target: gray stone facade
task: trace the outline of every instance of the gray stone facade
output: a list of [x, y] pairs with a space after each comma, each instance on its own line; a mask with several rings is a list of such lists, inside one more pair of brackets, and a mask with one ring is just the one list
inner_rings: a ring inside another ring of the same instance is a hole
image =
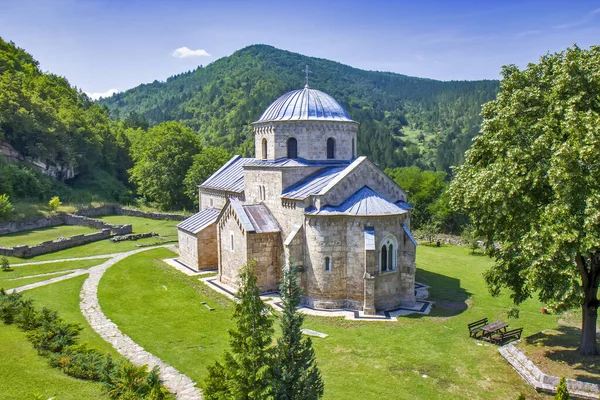
[[[235, 167], [243, 179], [243, 190], [227, 181], [240, 182], [225, 167], [209, 178], [220, 186], [201, 185], [199, 192], [200, 209], [215, 208], [222, 210], [216, 223], [218, 281], [237, 288], [239, 268], [252, 260], [256, 261], [256, 275], [262, 292], [277, 290], [283, 269], [292, 264], [302, 268], [300, 281], [304, 291], [303, 303], [311, 307], [329, 309], [347, 308], [363, 311], [367, 314], [415, 304], [415, 243], [408, 234], [410, 227], [410, 211], [395, 205], [406, 202], [407, 193], [366, 157], [356, 157], [358, 123], [344, 117], [339, 104], [332, 110], [318, 110], [322, 115], [335, 117], [304, 119], [300, 116], [267, 112], [263, 115], [277, 115], [290, 120], [261, 120], [254, 123], [256, 160], [243, 159], [243, 166]], [[266, 208], [278, 227], [278, 231], [261, 232], [252, 216], [244, 214], [245, 205], [259, 205]], [[374, 200], [366, 199], [352, 211], [341, 209], [330, 214], [319, 212], [326, 207], [335, 210], [367, 186]], [[182, 254], [201, 252], [199, 241], [181, 237], [179, 246]], [[283, 195], [291, 186], [308, 182], [306, 196], [287, 197]], [[327, 168], [337, 168], [328, 180], [311, 184], [314, 174]], [[289, 138], [296, 139], [297, 160], [287, 159]], [[383, 206], [364, 212], [371, 200]], [[335, 142], [333, 158], [328, 145], [328, 138]], [[244, 205], [233, 207], [231, 202]]]

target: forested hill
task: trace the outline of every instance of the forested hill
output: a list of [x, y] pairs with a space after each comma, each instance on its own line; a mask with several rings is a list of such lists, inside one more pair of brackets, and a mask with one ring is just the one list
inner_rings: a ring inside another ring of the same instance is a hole
[[108, 107], [116, 119], [142, 115], [152, 125], [169, 120], [181, 121], [197, 132], [205, 142], [247, 155], [253, 153], [253, 138], [250, 123], [258, 118], [267, 106], [283, 93], [304, 87], [303, 66], [308, 65], [311, 71], [310, 85], [331, 95], [346, 107], [353, 119], [361, 123], [358, 146], [359, 154], [368, 155], [383, 167], [414, 165], [430, 169], [447, 170], [449, 166], [460, 164], [471, 140], [479, 131], [481, 105], [494, 98], [499, 88], [498, 81], [442, 81], [411, 77], [394, 73], [365, 71], [327, 60], [309, 57], [263, 45], [252, 45], [218, 60], [206, 67], [171, 77], [164, 82], [145, 84], [99, 101]]

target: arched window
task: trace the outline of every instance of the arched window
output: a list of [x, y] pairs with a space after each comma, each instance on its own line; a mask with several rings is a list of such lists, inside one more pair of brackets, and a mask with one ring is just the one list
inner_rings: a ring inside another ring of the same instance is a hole
[[352, 149], [351, 158], [354, 159], [355, 157], [355, 141], [353, 137], [351, 144], [352, 142]]
[[392, 235], [388, 235], [382, 240], [380, 247], [380, 268], [381, 272], [391, 271], [397, 269], [397, 239]]
[[298, 157], [297, 152], [297, 140], [293, 137], [288, 139], [287, 144], [287, 158], [291, 159], [295, 159]]
[[262, 159], [265, 160], [267, 159], [267, 140], [268, 139], [264, 138], [262, 140]]
[[387, 271], [388, 269], [388, 261], [387, 250], [387, 246], [383, 245], [381, 249], [381, 271]]
[[331, 271], [331, 258], [328, 256], [327, 255], [324, 259], [324, 265], [326, 273]]
[[335, 157], [335, 140], [332, 138], [328, 138], [327, 141], [327, 159], [334, 159]]

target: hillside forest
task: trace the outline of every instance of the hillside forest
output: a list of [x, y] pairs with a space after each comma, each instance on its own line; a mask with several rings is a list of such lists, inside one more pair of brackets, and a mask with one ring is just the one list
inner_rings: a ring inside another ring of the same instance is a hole
[[[0, 145], [8, 146], [20, 155], [19, 163], [0, 155], [0, 193], [14, 202], [45, 202], [55, 194], [71, 204], [98, 201], [148, 205], [169, 210], [193, 210], [196, 206], [196, 187], [233, 154], [249, 156], [254, 154], [251, 124], [282, 93], [303, 87], [304, 79], [301, 69], [307, 64], [313, 72], [309, 85], [331, 95], [346, 107], [352, 118], [360, 123], [358, 153], [370, 157], [409, 192], [410, 200], [415, 206], [414, 226], [433, 224], [448, 232], [459, 232], [466, 220], [450, 210], [446, 193], [453, 167], [461, 164], [472, 139], [479, 133], [481, 105], [495, 98], [499, 87], [497, 81], [439, 81], [385, 72], [364, 71], [324, 59], [313, 58], [263, 45], [249, 46], [206, 66], [168, 78], [165, 82], [154, 81], [94, 102], [64, 78], [41, 70], [37, 61], [24, 50], [0, 38]], [[74, 177], [55, 179], [41, 172], [32, 162], [75, 172]]]

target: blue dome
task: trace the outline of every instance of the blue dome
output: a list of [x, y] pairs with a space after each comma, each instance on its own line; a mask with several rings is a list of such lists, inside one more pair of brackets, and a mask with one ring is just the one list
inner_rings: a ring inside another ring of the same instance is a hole
[[264, 112], [260, 118], [254, 123], [273, 121], [323, 120], [336, 121], [352, 121], [347, 111], [333, 98], [324, 92], [309, 88], [307, 85], [304, 89], [291, 91], [283, 95], [273, 102]]

